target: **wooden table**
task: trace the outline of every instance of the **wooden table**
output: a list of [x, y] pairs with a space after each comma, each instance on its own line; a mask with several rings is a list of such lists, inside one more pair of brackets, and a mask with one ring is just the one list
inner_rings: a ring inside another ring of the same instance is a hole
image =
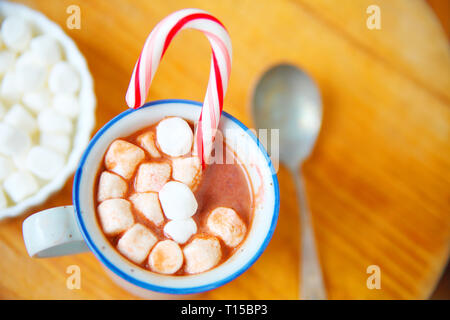
[[[117, 1], [76, 1], [81, 9], [81, 30], [66, 29], [66, 8], [75, 1], [49, 1], [22, 1], [60, 24], [76, 42], [86, 57], [95, 80], [98, 103], [96, 130], [125, 108], [124, 95], [133, 66], [147, 35], [156, 23], [172, 11], [185, 7], [199, 7], [211, 12], [222, 20], [230, 32], [233, 44], [233, 70], [224, 109], [252, 126], [249, 102], [252, 89], [260, 74], [270, 66], [283, 61], [297, 64], [311, 74], [319, 84], [323, 96], [324, 110], [323, 129], [313, 155], [304, 166], [308, 193], [326, 285], [330, 299], [391, 299], [427, 298], [438, 280], [449, 255], [450, 233], [450, 63], [449, 46], [442, 28], [428, 5], [421, 1], [384, 0], [200, 1]], [[135, 298], [116, 286], [105, 274], [99, 262], [90, 254], [35, 261], [27, 256], [21, 234], [23, 217], [0, 222], [0, 298], [129, 299]], [[293, 181], [283, 166], [279, 172], [282, 199], [279, 222], [274, 237], [264, 254], [250, 270], [230, 284], [200, 296], [209, 299], [298, 299], [299, 267], [299, 223]], [[206, 87], [210, 52], [206, 38], [195, 32], [186, 31], [175, 38], [160, 67], [151, 90], [150, 99], [183, 98], [201, 101]], [[31, 212], [71, 202], [71, 179], [62, 191]], [[80, 290], [68, 290], [66, 269], [70, 264], [81, 267], [82, 282]], [[366, 9], [372, 3], [381, 7], [381, 30], [368, 30]], [[381, 272], [381, 290], [369, 290], [366, 285], [368, 265], [379, 265]]]

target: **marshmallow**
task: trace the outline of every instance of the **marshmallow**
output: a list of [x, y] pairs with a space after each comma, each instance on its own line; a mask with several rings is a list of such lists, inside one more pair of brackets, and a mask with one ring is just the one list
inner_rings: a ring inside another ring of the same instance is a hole
[[192, 274], [203, 272], [212, 268], [220, 262], [222, 255], [220, 243], [218, 239], [214, 237], [210, 236], [197, 236], [188, 244], [184, 247], [183, 251], [185, 258], [185, 272]]
[[139, 167], [136, 177], [136, 181], [135, 186], [137, 192], [147, 192], [151, 191], [155, 192], [159, 192], [164, 185], [169, 179], [171, 174], [171, 166], [167, 163], [142, 163]]
[[104, 171], [101, 175], [99, 181], [98, 191], [97, 198], [99, 202], [109, 199], [116, 198], [122, 198], [126, 195], [128, 188], [128, 184], [119, 176], [110, 172]]
[[29, 135], [25, 132], [9, 125], [4, 123], [0, 123], [0, 153], [10, 157], [19, 156], [23, 154], [30, 148], [31, 144], [31, 139]]
[[131, 196], [129, 200], [133, 203], [134, 208], [149, 220], [157, 226], [159, 226], [164, 222], [164, 218], [161, 207], [159, 201], [157, 193], [149, 192], [143, 193], [136, 193]]
[[0, 87], [0, 94], [4, 100], [11, 103], [19, 101], [21, 94], [20, 88], [17, 82], [16, 72], [12, 71], [8, 71], [4, 76]]
[[29, 152], [26, 159], [27, 168], [34, 174], [40, 178], [45, 180], [49, 180], [55, 177], [64, 166], [65, 161], [65, 157], [59, 153], [52, 150], [48, 148], [40, 146], [33, 146]]
[[110, 146], [105, 156], [105, 165], [107, 169], [117, 174], [118, 174], [126, 179], [130, 179], [133, 175], [138, 164], [145, 158], [145, 154], [143, 150], [133, 144], [123, 140], [115, 140]]
[[6, 208], [8, 205], [8, 203], [5, 195], [1, 186], [0, 187], [0, 210]]
[[0, 51], [0, 74], [3, 74], [9, 70], [14, 66], [15, 55], [13, 52], [6, 50], [2, 51]]
[[22, 100], [25, 106], [36, 113], [38, 113], [44, 109], [45, 108], [49, 107], [51, 102], [51, 95], [49, 91], [45, 89], [40, 90], [27, 92], [25, 92], [22, 98]]
[[17, 203], [22, 200], [31, 195], [37, 191], [39, 187], [37, 182], [33, 175], [28, 172], [24, 171], [18, 171], [20, 172], [15, 172], [9, 175], [4, 182], [3, 186], [5, 191], [13, 201]]
[[183, 263], [183, 255], [181, 250], [178, 244], [171, 240], [165, 240], [156, 244], [156, 245], [150, 253], [148, 261], [151, 269], [156, 272], [164, 274], [172, 274], [178, 271], [181, 267]]
[[62, 56], [61, 49], [56, 39], [48, 35], [41, 35], [32, 39], [30, 43], [30, 48], [32, 53], [42, 61], [48, 65], [53, 64], [61, 60]]
[[10, 159], [6, 157], [0, 156], [0, 181], [4, 180], [14, 169], [14, 166]]
[[14, 104], [11, 108], [4, 116], [4, 122], [16, 128], [28, 133], [28, 134], [32, 134], [36, 130], [37, 124], [35, 119], [23, 106], [19, 104]]
[[191, 236], [197, 232], [197, 226], [195, 221], [191, 218], [184, 220], [172, 220], [167, 223], [164, 227], [164, 232], [171, 238], [178, 243], [182, 244], [188, 241]]
[[154, 246], [157, 241], [156, 237], [149, 229], [144, 226], [140, 224], [135, 224], [134, 226], [127, 230], [118, 242], [117, 249], [125, 256], [132, 261], [140, 265], [147, 257], [151, 248]]
[[247, 229], [246, 225], [239, 216], [233, 209], [229, 208], [222, 207], [218, 207], [211, 212], [208, 217], [206, 224], [211, 233], [221, 238], [227, 246], [234, 247], [241, 243], [245, 236]]
[[38, 125], [39, 129], [43, 132], [60, 133], [65, 133], [70, 134], [73, 129], [73, 125], [71, 120], [65, 116], [58, 113], [50, 108], [47, 108], [38, 113]]
[[26, 151], [18, 155], [13, 156], [12, 159], [15, 167], [20, 169], [21, 168], [27, 168], [27, 159], [28, 151], [30, 150], [26, 150]]
[[98, 212], [101, 224], [104, 231], [106, 235], [113, 236], [118, 234], [128, 229], [133, 226], [134, 222], [134, 218], [131, 209], [131, 204], [127, 200], [121, 199], [110, 199], [102, 202], [98, 207]]
[[157, 158], [161, 157], [161, 155], [158, 150], [155, 143], [155, 136], [154, 132], [150, 131], [147, 132], [142, 134], [137, 137], [137, 140], [141, 147], [149, 153], [153, 158]]
[[200, 180], [201, 172], [201, 167], [200, 160], [196, 157], [189, 157], [187, 158], [177, 158], [172, 161], [172, 169], [173, 167], [172, 175], [173, 179], [183, 183], [187, 185], [193, 190], [198, 184]]
[[79, 75], [73, 66], [66, 62], [57, 62], [52, 68], [49, 76], [48, 83], [50, 90], [54, 93], [75, 93], [79, 90], [80, 84], [80, 79]]
[[168, 219], [175, 220], [185, 220], [189, 218], [195, 214], [197, 210], [198, 206], [197, 202], [194, 195], [187, 185], [179, 182], [171, 181], [166, 183], [159, 193], [159, 197], [161, 204], [163, 210], [165, 215]]
[[167, 155], [175, 157], [184, 155], [188, 153], [191, 149], [193, 141], [193, 134], [191, 129], [188, 123], [184, 120], [178, 117], [171, 117], [160, 121], [156, 128], [157, 132], [157, 141], [161, 150]]
[[71, 137], [65, 134], [64, 134], [41, 132], [40, 137], [40, 145], [47, 147], [56, 151], [64, 155], [67, 155], [70, 149], [71, 143]]
[[8, 47], [14, 51], [23, 51], [27, 47], [30, 40], [32, 36], [32, 30], [29, 24], [25, 20], [20, 17], [16, 16], [8, 16], [3, 22], [1, 28], [1, 32], [2, 38], [7, 47]]
[[67, 93], [59, 93], [54, 96], [52, 104], [53, 108], [59, 112], [59, 113], [64, 115], [70, 118], [74, 118], [78, 115], [79, 111], [79, 105], [77, 97], [73, 94]]
[[44, 86], [47, 75], [47, 69], [45, 65], [34, 57], [30, 52], [26, 52], [21, 56], [17, 59], [16, 66], [16, 78], [17, 84], [22, 92], [26, 92], [36, 90], [41, 88]]

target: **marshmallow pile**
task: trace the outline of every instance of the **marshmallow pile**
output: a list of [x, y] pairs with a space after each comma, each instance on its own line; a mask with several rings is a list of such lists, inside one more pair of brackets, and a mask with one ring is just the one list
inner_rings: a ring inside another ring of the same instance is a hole
[[[207, 218], [206, 226], [209, 232], [197, 234], [198, 226], [193, 218], [197, 211], [198, 204], [193, 192], [197, 188], [202, 174], [201, 165], [197, 157], [192, 155], [193, 135], [192, 129], [186, 121], [178, 117], [170, 117], [162, 120], [158, 123], [155, 131], [151, 128], [137, 137], [135, 143], [120, 139], [113, 141], [106, 152], [104, 160], [105, 170], [99, 175], [97, 196], [98, 214], [103, 231], [107, 236], [119, 238], [117, 245], [118, 251], [134, 263], [146, 266], [152, 271], [163, 274], [173, 274], [184, 268], [185, 272], [192, 274], [198, 273], [211, 269], [221, 261], [222, 253], [220, 238], [226, 246], [235, 247], [240, 244], [246, 233], [246, 225], [233, 209], [219, 207], [210, 212]], [[162, 232], [154, 232], [153, 227], [162, 229], [164, 236], [157, 237]], [[145, 221], [147, 226], [139, 222]]]
[[3, 19], [0, 29], [0, 209], [12, 206], [35, 194], [39, 189], [53, 179], [63, 169], [70, 151], [73, 137], [74, 122], [78, 116], [79, 108], [78, 93], [80, 86], [80, 78], [75, 68], [65, 60], [64, 53], [58, 41], [50, 35], [38, 33], [30, 22], [15, 16], [9, 16]]

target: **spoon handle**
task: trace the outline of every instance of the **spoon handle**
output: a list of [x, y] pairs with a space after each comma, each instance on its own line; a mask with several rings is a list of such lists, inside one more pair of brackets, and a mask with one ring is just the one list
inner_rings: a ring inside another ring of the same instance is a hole
[[300, 204], [301, 244], [301, 270], [300, 277], [301, 281], [300, 296], [301, 300], [322, 300], [326, 299], [326, 291], [324, 286], [321, 268], [318, 258], [316, 249], [314, 233], [312, 225], [311, 216], [307, 201], [304, 182], [301, 174], [296, 169], [294, 173], [298, 199]]

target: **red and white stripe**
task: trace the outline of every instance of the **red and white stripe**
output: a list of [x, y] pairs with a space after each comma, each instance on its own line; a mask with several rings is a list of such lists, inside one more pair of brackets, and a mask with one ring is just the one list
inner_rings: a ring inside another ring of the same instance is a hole
[[227, 31], [220, 21], [205, 11], [197, 9], [183, 9], [168, 16], [158, 23], [148, 37], [134, 69], [126, 95], [126, 102], [130, 108], [138, 108], [145, 103], [146, 97], [157, 68], [163, 56], [174, 36], [183, 29], [195, 29], [203, 32], [209, 40], [212, 50], [211, 64], [209, 81], [195, 136], [195, 146], [203, 167], [211, 152], [215, 134], [218, 127], [231, 69], [231, 42]]

